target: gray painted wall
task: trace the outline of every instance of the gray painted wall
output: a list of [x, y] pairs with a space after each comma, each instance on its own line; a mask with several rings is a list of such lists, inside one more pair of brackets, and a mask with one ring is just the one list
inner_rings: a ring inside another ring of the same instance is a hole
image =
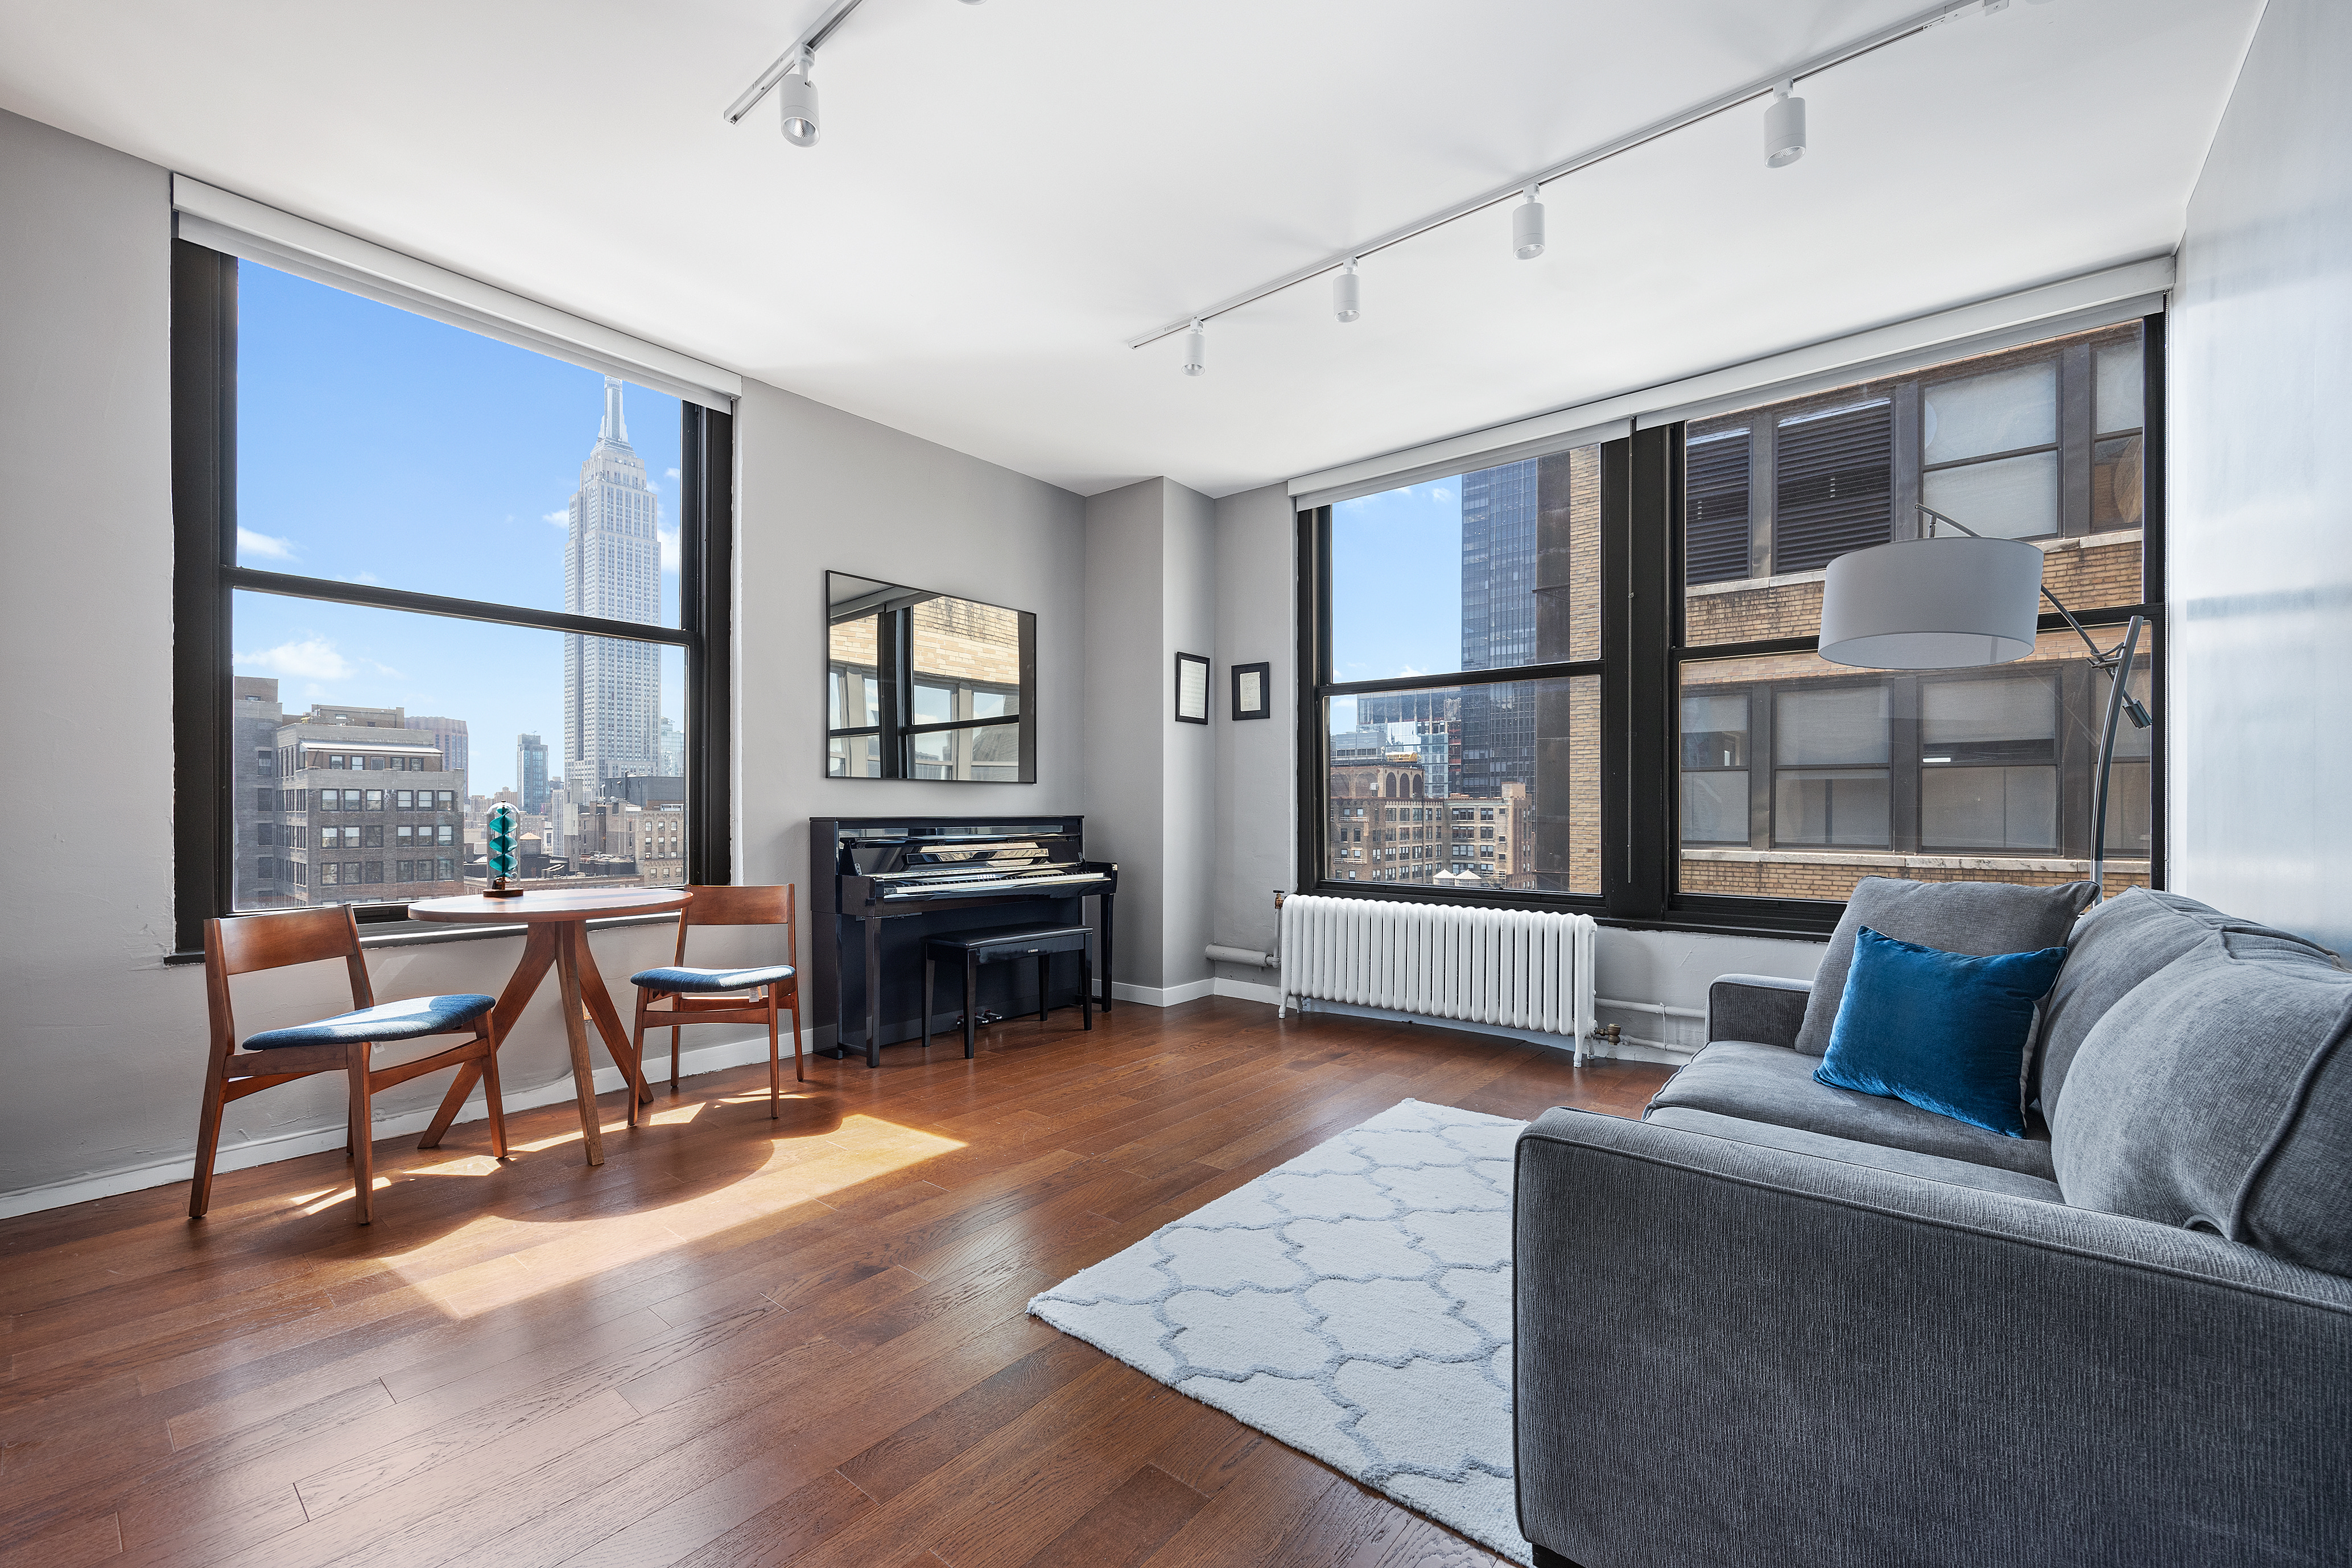
[[[1293, 510], [1285, 486], [1274, 485], [1224, 498], [1216, 502], [1217, 639], [1215, 670], [1221, 705], [1230, 703], [1230, 670], [1236, 663], [1270, 663], [1271, 719], [1220, 724], [1216, 773], [1216, 894], [1213, 942], [1252, 951], [1272, 952], [1278, 935], [1272, 893], [1294, 888], [1297, 871], [1294, 847], [1296, 725], [1295, 580], [1292, 565]], [[1219, 964], [1216, 978], [1243, 984], [1271, 985], [1273, 973], [1252, 966]]]
[[1157, 691], [1163, 628], [1161, 585], [1166, 480], [1153, 479], [1095, 496], [1085, 502], [1084, 598], [1085, 608], [1084, 731], [1087, 738], [1084, 786], [1089, 855], [1120, 865], [1115, 983], [1156, 989], [1161, 985], [1162, 952], [1160, 826], [1164, 818], [1163, 738], [1170, 709], [1137, 695]]
[[[1212, 939], [1217, 868], [1214, 801], [1217, 753], [1230, 730], [1229, 700], [1215, 657], [1218, 622], [1215, 502], [1187, 487], [1167, 480], [1165, 493], [1162, 615], [1164, 644], [1160, 663], [1166, 745], [1160, 985], [1169, 990], [1207, 983], [1212, 970], [1203, 951]], [[1208, 726], [1173, 721], [1174, 657], [1179, 650], [1211, 658]]]
[[[1084, 503], [1075, 494], [764, 384], [750, 381], [738, 408], [737, 803], [736, 880], [798, 883], [808, 896], [808, 819], [822, 816], [1058, 814], [1081, 810]], [[829, 568], [1037, 613], [1037, 780], [1034, 785], [833, 779], [825, 776], [825, 629], [823, 574]]]
[[1211, 725], [1181, 724], [1173, 717], [1174, 654], [1179, 651], [1213, 656], [1217, 624], [1214, 503], [1172, 480], [1152, 479], [1093, 497], [1086, 504], [1086, 800], [1090, 853], [1121, 865], [1115, 981], [1152, 999], [1208, 979], [1205, 957], [1214, 896], [1214, 781], [1223, 708], [1213, 685]]
[[2174, 887], [2234, 913], [2310, 933], [2336, 948], [2352, 950], [2352, 849], [2342, 799], [2352, 764], [2352, 169], [2345, 156], [2352, 142], [2352, 8], [2336, 0], [2270, 0], [2190, 203], [2171, 316], [2169, 516], [2171, 849]]
[[[76, 795], [16, 844], [0, 912], [10, 1093], [0, 1103], [0, 1214], [182, 1178], [193, 1146], [206, 1031], [202, 969], [162, 965], [172, 941], [171, 523], [168, 363], [169, 186], [165, 171], [16, 116], [0, 116], [0, 457], [10, 569], [0, 580], [0, 636], [10, 672], [0, 713], [24, 757], [71, 758]], [[738, 879], [806, 880], [805, 820], [813, 815], [1078, 809], [1083, 502], [1069, 493], [777, 390], [749, 384], [739, 423]], [[823, 777], [822, 572], [833, 565], [1039, 611], [1040, 782], [1035, 786], [846, 783]], [[224, 1169], [341, 1145], [342, 1089], [323, 1079], [273, 1089], [229, 1107]], [[516, 938], [372, 951], [379, 996], [498, 991], [520, 955]], [[501, 1057], [509, 1106], [570, 1098], [566, 1052], [550, 986], [526, 1012]], [[340, 966], [310, 966], [238, 981], [238, 1025], [247, 1033], [347, 1008]], [[608, 982], [669, 958], [672, 929], [607, 930], [591, 938]], [[379, 1135], [420, 1125], [446, 1082], [436, 1075], [378, 1097]], [[717, 1028], [698, 1066], [764, 1056], [764, 1044], [729, 1047]], [[696, 956], [756, 952], [761, 932], [698, 943]], [[481, 1150], [480, 1129], [460, 1127], [447, 1142], [453, 1156]]]

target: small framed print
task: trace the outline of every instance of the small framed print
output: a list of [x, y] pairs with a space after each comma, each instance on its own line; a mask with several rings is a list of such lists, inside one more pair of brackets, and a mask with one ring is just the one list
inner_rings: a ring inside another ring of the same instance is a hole
[[1180, 653], [1175, 654], [1175, 718], [1179, 721], [1207, 725], [1209, 721], [1209, 689], [1211, 662], [1206, 657]]
[[1236, 721], [1269, 719], [1271, 715], [1269, 685], [1270, 663], [1260, 662], [1235, 666], [1231, 668], [1232, 690], [1231, 718]]

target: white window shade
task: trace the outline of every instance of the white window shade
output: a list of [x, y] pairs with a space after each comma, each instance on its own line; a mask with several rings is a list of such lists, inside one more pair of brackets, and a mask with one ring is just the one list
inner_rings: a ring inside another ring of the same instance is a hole
[[2175, 259], [2167, 254], [1867, 330], [1664, 384], [1619, 393], [1535, 416], [1298, 477], [1286, 487], [1299, 511], [1445, 474], [1473, 470], [1566, 447], [1622, 437], [1633, 430], [1709, 416], [2135, 319], [2162, 310], [2175, 276]]
[[176, 236], [181, 239], [342, 289], [716, 409], [729, 412], [742, 391], [742, 378], [735, 373], [350, 235], [175, 174], [173, 185]]

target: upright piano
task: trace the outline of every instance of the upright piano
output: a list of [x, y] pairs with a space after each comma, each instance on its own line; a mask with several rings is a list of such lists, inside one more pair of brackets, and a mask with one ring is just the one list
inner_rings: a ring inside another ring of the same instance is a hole
[[[1096, 973], [1100, 976], [1098, 1007], [1110, 1008], [1116, 865], [1085, 858], [1082, 816], [1018, 816], [812, 818], [810, 837], [815, 1017], [835, 1020], [833, 1056], [845, 1057], [860, 1044], [869, 1068], [878, 1068], [880, 1046], [921, 1036], [923, 948], [928, 937], [1040, 923], [1083, 924], [1085, 899], [1097, 900]], [[1017, 996], [1032, 971], [1026, 963], [983, 966], [983, 995], [1001, 995], [1004, 1016], [1039, 1011], [1039, 1002]], [[1078, 996], [1076, 955], [1068, 955], [1066, 985], [1056, 962], [1045, 1005], [1073, 1005]]]

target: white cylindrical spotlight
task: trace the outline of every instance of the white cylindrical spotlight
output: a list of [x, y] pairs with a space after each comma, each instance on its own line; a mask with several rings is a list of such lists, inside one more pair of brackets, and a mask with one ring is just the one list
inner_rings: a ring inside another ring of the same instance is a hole
[[1334, 315], [1340, 323], [1356, 321], [1360, 316], [1360, 283], [1356, 260], [1350, 259], [1334, 279], [1332, 292]]
[[1524, 260], [1536, 258], [1543, 254], [1546, 243], [1544, 209], [1538, 198], [1538, 187], [1531, 184], [1525, 190], [1526, 201], [1514, 212], [1512, 225], [1513, 247], [1517, 258]]
[[783, 138], [795, 146], [806, 147], [817, 144], [820, 135], [818, 93], [809, 77], [810, 62], [804, 58], [800, 68], [783, 77], [775, 89], [781, 106], [781, 123]]
[[1184, 375], [1198, 377], [1205, 373], [1205, 337], [1204, 323], [1197, 318], [1192, 321], [1184, 336], [1184, 357], [1182, 366]]
[[1774, 88], [1774, 100], [1768, 109], [1765, 124], [1765, 137], [1768, 167], [1784, 167], [1803, 157], [1807, 145], [1805, 100], [1792, 96], [1793, 82]]

